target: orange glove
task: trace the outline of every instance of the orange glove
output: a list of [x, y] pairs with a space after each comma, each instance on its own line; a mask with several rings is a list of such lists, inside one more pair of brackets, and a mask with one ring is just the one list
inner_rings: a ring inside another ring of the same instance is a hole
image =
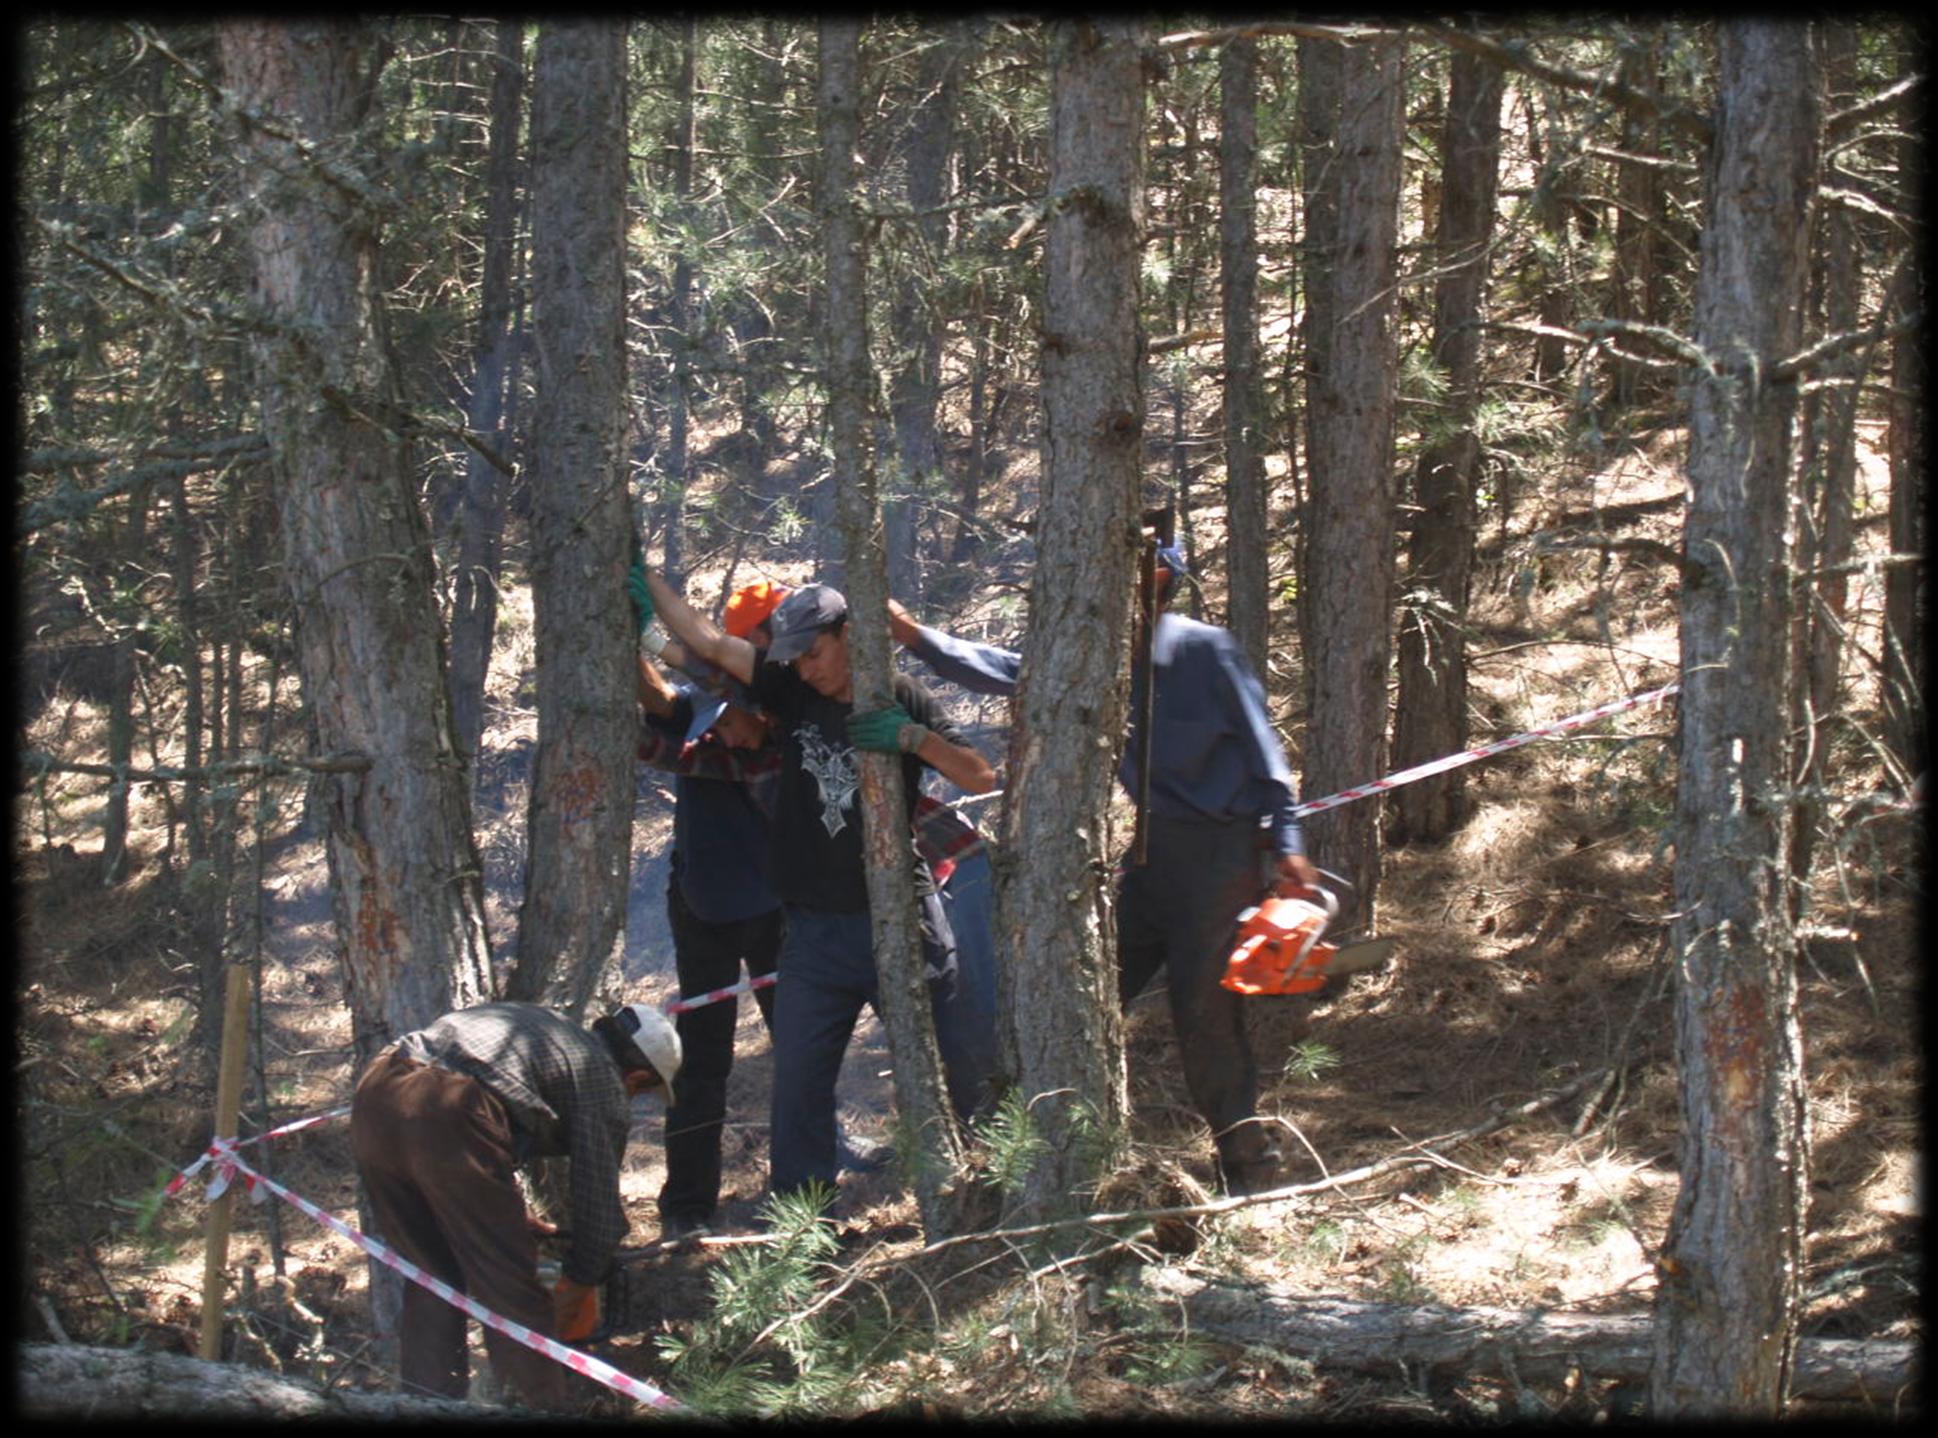
[[579, 1284], [567, 1278], [561, 1278], [553, 1288], [555, 1337], [566, 1342], [580, 1342], [590, 1338], [598, 1329], [600, 1322], [600, 1295], [598, 1287]]

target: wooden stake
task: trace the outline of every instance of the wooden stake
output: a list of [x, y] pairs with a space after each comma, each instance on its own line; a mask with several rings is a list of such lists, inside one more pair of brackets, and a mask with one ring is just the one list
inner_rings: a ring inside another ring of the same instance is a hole
[[[252, 989], [250, 964], [232, 963], [227, 967], [218, 1086], [213, 1134], [233, 1139], [237, 1133], [248, 1036], [248, 1008]], [[214, 1362], [221, 1357], [225, 1274], [234, 1191], [233, 1184], [210, 1205], [205, 1253], [202, 1322], [198, 1357]]]

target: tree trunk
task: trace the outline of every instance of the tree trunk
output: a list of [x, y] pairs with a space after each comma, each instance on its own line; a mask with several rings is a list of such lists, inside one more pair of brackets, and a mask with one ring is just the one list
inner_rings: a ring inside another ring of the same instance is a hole
[[[1893, 342], [1888, 442], [1890, 474], [1889, 530], [1892, 553], [1923, 554], [1925, 493], [1929, 477], [1926, 396], [1928, 327], [1921, 325]], [[1922, 776], [1927, 765], [1924, 687], [1928, 677], [1925, 658], [1926, 628], [1918, 616], [1926, 610], [1924, 568], [1920, 566], [1892, 568], [1885, 580], [1884, 628], [1885, 662], [1882, 689], [1888, 743], [1907, 775]], [[1901, 213], [1922, 216], [1927, 102], [1919, 100], [1897, 143], [1904, 192], [1898, 200]], [[1899, 311], [1927, 316], [1924, 251], [1916, 245], [1906, 259], [1905, 289], [1898, 301]], [[1930, 50], [1921, 37], [1904, 64], [1907, 71], [1920, 71]]]
[[[676, 242], [667, 315], [670, 356], [670, 388], [667, 395], [668, 438], [656, 506], [663, 550], [662, 572], [674, 587], [685, 589], [684, 501], [690, 473], [689, 437], [691, 414], [691, 299], [694, 283], [692, 259], [683, 241]], [[695, 143], [695, 92], [699, 22], [690, 15], [681, 22], [680, 66], [676, 83], [677, 112], [671, 146], [676, 213], [683, 222], [690, 218], [693, 154]]]
[[[1830, 381], [1808, 397], [1803, 406], [1796, 568], [1803, 572], [1840, 569], [1852, 559], [1855, 543], [1854, 509], [1859, 401], [1876, 346], [1870, 345], [1828, 361], [1820, 377]], [[1828, 810], [1822, 794], [1828, 745], [1835, 734], [1850, 580], [1848, 573], [1829, 573], [1800, 589], [1795, 613], [1797, 706], [1793, 719], [1802, 746], [1796, 781], [1799, 792], [1792, 860], [1792, 913], [1801, 919], [1809, 905], [1808, 881], [1817, 841]], [[1818, 331], [1829, 336], [1854, 331], [1860, 323], [1864, 237], [1851, 208], [1828, 204], [1817, 213], [1815, 280]], [[1826, 103], [1833, 112], [1854, 100], [1856, 32], [1845, 24], [1822, 26]]]
[[[1481, 329], [1498, 183], [1503, 72], [1490, 61], [1463, 51], [1454, 52], [1443, 152], [1444, 173], [1434, 263], [1442, 273], [1435, 290], [1432, 356], [1448, 381], [1446, 422], [1421, 454], [1416, 471], [1418, 514], [1413, 522], [1398, 639], [1399, 692], [1391, 766], [1406, 768], [1467, 748], [1467, 672], [1463, 638], [1476, 531], [1474, 489], [1480, 444], [1472, 426], [1480, 390]], [[1464, 770], [1458, 769], [1409, 784], [1394, 792], [1388, 816], [1390, 842], [1445, 839], [1464, 816]]]
[[[1338, 148], [1332, 160], [1337, 185], [1333, 227], [1313, 240], [1332, 256], [1323, 367], [1314, 375], [1310, 397], [1312, 499], [1302, 621], [1311, 725], [1305, 753], [1305, 787], [1326, 794], [1384, 773], [1391, 602], [1395, 557], [1392, 460], [1397, 361], [1395, 284], [1403, 111], [1402, 46], [1386, 39], [1347, 49], [1341, 62]], [[1380, 861], [1380, 805], [1356, 803], [1312, 818], [1307, 845], [1316, 863], [1343, 876], [1352, 888], [1341, 899], [1356, 906], [1346, 921], [1372, 926]]]
[[1269, 511], [1262, 425], [1263, 404], [1258, 325], [1258, 249], [1255, 196], [1257, 160], [1257, 42], [1248, 38], [1225, 45], [1220, 54], [1220, 218], [1224, 353], [1224, 417], [1226, 460], [1228, 625], [1257, 675], [1268, 675], [1269, 592], [1268, 567]]
[[[474, 368], [467, 424], [502, 456], [509, 458], [506, 400], [514, 337], [512, 327], [512, 278], [519, 178], [518, 145], [523, 86], [523, 24], [503, 19], [497, 23], [497, 44], [491, 88], [486, 220]], [[451, 626], [451, 686], [454, 721], [460, 753], [474, 766], [484, 730], [484, 696], [494, 635], [506, 490], [511, 480], [481, 455], [468, 450], [458, 509]]]
[[549, 23], [540, 31], [533, 92], [534, 299], [538, 365], [530, 455], [533, 478], [532, 562], [538, 702], [538, 736], [528, 822], [530, 865], [510, 995], [578, 1016], [606, 978], [628, 899], [636, 711], [632, 615], [623, 590], [633, 528], [626, 481], [625, 228], [625, 44], [611, 23], [575, 20]]
[[1307, 577], [1311, 558], [1313, 476], [1320, 435], [1314, 400], [1330, 372], [1333, 302], [1332, 284], [1339, 176], [1337, 153], [1343, 48], [1335, 43], [1301, 37], [1296, 44], [1299, 171], [1304, 228], [1297, 249], [1305, 311], [1301, 332], [1303, 347], [1303, 412], [1306, 489], [1300, 494], [1297, 468], [1293, 477], [1298, 513], [1293, 564], [1298, 577], [1296, 610], [1308, 701], [1311, 689], [1310, 652], [1306, 642], [1311, 606]]
[[19, 1414], [29, 1420], [93, 1424], [114, 1419], [135, 1422], [285, 1422], [295, 1420], [446, 1422], [529, 1422], [534, 1415], [509, 1408], [390, 1393], [373, 1394], [317, 1384], [239, 1364], [218, 1363], [154, 1350], [32, 1343], [19, 1345], [16, 1369]]
[[[121, 607], [110, 592], [103, 610], [120, 629], [114, 637], [108, 708], [107, 758], [110, 764], [126, 765], [131, 761], [135, 734], [134, 701], [138, 661], [136, 616], [120, 617]], [[127, 877], [127, 842], [129, 823], [129, 785], [119, 779], [110, 785], [103, 817], [102, 883], [113, 886]], [[150, 484], [143, 482], [130, 493], [128, 519], [118, 549], [131, 560], [145, 553]], [[111, 588], [121, 563], [110, 557], [108, 575]]]
[[1108, 811], [1127, 720], [1132, 581], [1139, 541], [1143, 345], [1137, 307], [1143, 221], [1142, 140], [1145, 113], [1142, 26], [1134, 21], [1056, 21], [1051, 29], [1051, 145], [1042, 373], [1045, 476], [1037, 523], [1038, 553], [1021, 682], [1015, 701], [997, 878], [999, 1013], [1006, 1015], [1006, 1064], [1048, 1147], [1024, 1186], [1023, 1210], [1041, 1216], [1063, 1211], [1100, 1176], [1097, 1146], [1081, 1141], [1088, 1126], [1113, 1136], [1124, 1124], [1128, 1106], [1117, 985]]
[[[1618, 159], [1616, 181], [1617, 210], [1608, 314], [1613, 318], [1646, 324], [1658, 321], [1653, 304], [1664, 188], [1654, 165]], [[1632, 90], [1658, 89], [1662, 32], [1651, 32], [1646, 44], [1625, 51], [1620, 62], [1620, 80]], [[1614, 408], [1629, 410], [1650, 393], [1652, 371], [1633, 359], [1614, 358]], [[1621, 148], [1624, 154], [1647, 157], [1656, 153], [1658, 125], [1654, 117], [1635, 106], [1622, 111]], [[1624, 352], [1636, 347], [1622, 344]]]
[[1800, 348], [1811, 195], [1816, 180], [1820, 79], [1810, 27], [1791, 21], [1732, 21], [1721, 26], [1719, 97], [1696, 299], [1695, 338], [1707, 360], [1693, 383], [1681, 619], [1682, 664], [1673, 941], [1681, 963], [1675, 1017], [1682, 1098], [1681, 1187], [1661, 1256], [1650, 1405], [1658, 1417], [1771, 1417], [1782, 1411], [1792, 1388], [1808, 1185], [1802, 1055], [1787, 887], [1790, 845], [1789, 639], [1794, 383], [1760, 383], [1760, 371]]
[[[368, 756], [368, 771], [327, 775], [311, 791], [322, 805], [336, 930], [342, 950], [357, 1070], [395, 1038], [492, 995], [480, 862], [470, 824], [465, 770], [452, 734], [435, 596], [435, 564], [407, 442], [381, 420], [396, 403], [397, 385], [383, 330], [377, 226], [343, 151], [371, 108], [380, 53], [375, 32], [360, 24], [279, 21], [225, 23], [220, 42], [228, 86], [238, 102], [242, 183], [253, 195], [254, 298], [271, 323], [254, 343], [288, 589], [297, 618], [298, 652], [307, 712], [319, 748]], [[385, 1349], [394, 1331], [398, 1281], [391, 1270], [372, 1264], [373, 1312]], [[240, 738], [240, 645], [230, 656], [230, 741]], [[328, 172], [309, 158], [319, 152], [333, 157]], [[301, 149], [278, 136], [286, 129], [302, 138]], [[251, 123], [257, 114], [272, 119], [275, 131]]]
[[361, 25], [280, 21], [226, 23], [221, 42], [228, 82], [242, 108], [243, 179], [257, 211], [251, 234], [256, 299], [278, 327], [256, 343], [265, 433], [270, 442], [286, 579], [296, 614], [304, 691], [323, 750], [368, 755], [369, 771], [329, 775], [322, 785], [336, 925], [343, 951], [358, 1065], [390, 1041], [450, 1010], [489, 998], [491, 989], [481, 887], [462, 768], [453, 749], [442, 669], [429, 537], [405, 443], [373, 418], [395, 401], [395, 379], [382, 331], [375, 225], [350, 183], [332, 183], [302, 153], [246, 117], [261, 114], [328, 152], [337, 151], [364, 119], [374, 94], [376, 38]]
[[909, 134], [904, 154], [915, 253], [905, 260], [890, 314], [890, 339], [895, 358], [888, 399], [900, 468], [897, 492], [886, 502], [890, 591], [910, 606], [920, 604], [920, 569], [915, 551], [912, 511], [937, 489], [942, 466], [938, 414], [944, 316], [931, 298], [950, 235], [949, 217], [941, 209], [950, 195], [960, 77], [969, 52], [970, 38], [966, 22], [952, 21], [941, 26], [941, 36], [924, 51], [916, 73], [914, 105], [904, 120]]
[[[1146, 1272], [1143, 1284], [1167, 1305], [1180, 1303], [1192, 1331], [1231, 1343], [1255, 1345], [1326, 1367], [1384, 1376], [1438, 1370], [1450, 1376], [1479, 1373], [1519, 1380], [1561, 1382], [1578, 1370], [1602, 1379], [1639, 1380], [1647, 1376], [1651, 1359], [1651, 1318], [1646, 1315], [1598, 1315], [1520, 1309], [1402, 1305], [1310, 1296], [1270, 1285], [1241, 1285], [1195, 1278], [1172, 1268]], [[1796, 1388], [1798, 1397], [1865, 1400], [1891, 1415], [1916, 1380], [1921, 1346], [1910, 1341], [1807, 1339], [1799, 1348]]]
[[[855, 712], [878, 710], [894, 702], [887, 619], [888, 579], [875, 474], [867, 449], [869, 396], [872, 389], [866, 318], [866, 251], [857, 194], [860, 96], [859, 21], [831, 20], [820, 25], [817, 98], [823, 165], [820, 211], [823, 226], [829, 315], [844, 317], [827, 330], [827, 370], [835, 485], [846, 557]], [[872, 934], [883, 1021], [891, 1051], [897, 1106], [905, 1132], [915, 1134], [914, 1187], [925, 1230], [932, 1240], [955, 1229], [950, 1185], [963, 1157], [942, 1073], [909, 860], [908, 812], [899, 756], [864, 752], [860, 757], [861, 804]]]

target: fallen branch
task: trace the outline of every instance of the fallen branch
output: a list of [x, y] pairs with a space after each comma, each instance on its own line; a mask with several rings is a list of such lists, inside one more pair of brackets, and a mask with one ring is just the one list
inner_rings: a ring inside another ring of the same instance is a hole
[[[1147, 1269], [1141, 1281], [1155, 1294], [1181, 1305], [1192, 1329], [1218, 1339], [1267, 1347], [1321, 1365], [1373, 1373], [1440, 1368], [1559, 1381], [1578, 1369], [1607, 1379], [1646, 1380], [1652, 1360], [1652, 1316], [1584, 1314], [1525, 1309], [1398, 1305], [1303, 1295], [1272, 1285], [1246, 1285], [1202, 1280], [1174, 1268]], [[1919, 1344], [1910, 1341], [1803, 1338], [1799, 1345], [1792, 1393], [1801, 1398], [1872, 1401], [1891, 1412], [1912, 1385]]]
[[213, 782], [251, 774], [344, 773], [365, 773], [373, 766], [369, 756], [354, 753], [288, 758], [252, 754], [203, 766], [158, 766], [147, 770], [106, 763], [56, 760], [43, 751], [29, 750], [20, 754], [20, 770], [37, 776], [52, 773], [70, 773], [106, 777], [124, 783], [189, 782]]
[[74, 1345], [22, 1344], [17, 1348], [16, 1393], [19, 1414], [29, 1419], [194, 1418], [199, 1421], [325, 1419], [475, 1422], [527, 1422], [532, 1415], [519, 1410], [391, 1393], [374, 1394], [334, 1389], [244, 1366], [208, 1362], [180, 1355], [144, 1350]]

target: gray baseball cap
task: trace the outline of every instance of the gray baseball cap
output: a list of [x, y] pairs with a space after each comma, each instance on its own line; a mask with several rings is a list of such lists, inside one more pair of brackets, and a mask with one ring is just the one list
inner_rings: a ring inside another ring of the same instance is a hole
[[788, 663], [810, 650], [818, 633], [834, 627], [846, 619], [849, 609], [844, 596], [829, 585], [811, 584], [795, 590], [774, 610], [768, 622], [771, 640], [766, 656], [769, 663]]

